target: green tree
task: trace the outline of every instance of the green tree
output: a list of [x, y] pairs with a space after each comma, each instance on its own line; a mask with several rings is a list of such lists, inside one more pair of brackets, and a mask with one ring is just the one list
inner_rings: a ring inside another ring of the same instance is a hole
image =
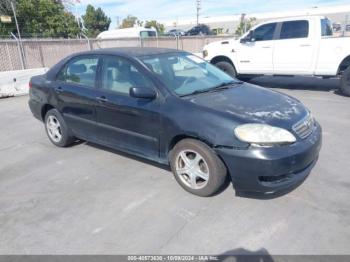
[[255, 24], [256, 22], [256, 18], [252, 17], [247, 20], [246, 19], [242, 19], [236, 30], [235, 34], [238, 36], [242, 36], [245, 32], [249, 31]]
[[[80, 27], [79, 27], [73, 14], [65, 10], [64, 6], [59, 2], [55, 0], [16, 0], [15, 2], [17, 17], [20, 29], [20, 32], [23, 37], [52, 37], [75, 38], [81, 31]], [[4, 25], [0, 27], [0, 34], [8, 35], [12, 32], [17, 33], [12, 11], [7, 9], [8, 10], [3, 10], [5, 15], [8, 15], [12, 17], [12, 23], [5, 26]], [[4, 0], [8, 2], [10, 0]]]
[[156, 29], [158, 33], [164, 33], [165, 29], [165, 28], [164, 24], [159, 23], [155, 20], [150, 20], [152, 21], [146, 21], [145, 24], [145, 28], [152, 28], [152, 27]]
[[108, 30], [111, 22], [111, 19], [107, 16], [106, 15], [101, 8], [99, 8], [95, 9], [92, 5], [88, 5], [86, 11], [85, 15], [82, 16], [84, 22], [83, 22], [86, 29], [86, 33], [88, 37], [92, 37], [95, 38], [100, 32]]
[[[10, 23], [2, 23], [0, 20], [0, 36], [4, 36], [8, 37], [10, 33], [15, 31], [15, 26], [11, 8], [10, 3], [10, 1], [4, 0], [5, 1], [0, 1], [0, 15], [10, 16], [12, 20], [12, 22]], [[16, 1], [12, 1], [14, 2], [15, 5], [16, 3]]]
[[137, 17], [130, 15], [127, 16], [127, 17], [122, 20], [122, 25], [121, 23], [120, 28], [130, 28], [136, 26], [134, 25], [142, 26], [143, 24], [143, 22], [139, 20], [138, 19]]

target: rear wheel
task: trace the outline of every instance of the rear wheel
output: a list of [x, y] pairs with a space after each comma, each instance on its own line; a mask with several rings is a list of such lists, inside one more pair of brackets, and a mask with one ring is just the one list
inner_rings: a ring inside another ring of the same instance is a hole
[[57, 109], [51, 109], [46, 113], [45, 118], [45, 129], [48, 136], [51, 142], [55, 145], [61, 147], [65, 147], [73, 143], [74, 142], [74, 138], [70, 133], [69, 129], [60, 113]]
[[225, 166], [212, 149], [205, 144], [197, 140], [191, 139], [185, 139], [176, 144], [171, 153], [170, 164], [176, 180], [186, 191], [196, 195], [205, 197], [210, 196], [217, 192], [224, 183], [226, 178], [227, 171]]
[[237, 73], [233, 65], [230, 63], [226, 61], [221, 61], [214, 64], [214, 65], [229, 75], [233, 77], [237, 77]]
[[345, 71], [344, 71], [342, 76], [341, 78], [340, 85], [340, 89], [341, 93], [347, 96], [350, 96], [350, 67], [349, 65]]

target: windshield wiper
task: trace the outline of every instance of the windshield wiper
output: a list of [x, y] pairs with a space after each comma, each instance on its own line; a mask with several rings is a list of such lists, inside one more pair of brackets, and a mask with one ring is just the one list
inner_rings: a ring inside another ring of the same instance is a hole
[[196, 90], [190, 93], [181, 95], [179, 96], [182, 97], [189, 96], [199, 94], [208, 92], [212, 90], [212, 88], [210, 88], [206, 89]]
[[216, 86], [210, 88], [198, 90], [195, 90], [195, 91], [188, 94], [180, 95], [180, 97], [182, 97], [194, 95], [203, 93], [219, 91], [219, 90], [228, 89], [236, 85], [239, 85], [243, 83], [242, 81], [231, 81], [229, 82], [223, 82], [220, 84]]
[[239, 85], [243, 83], [242, 81], [232, 81], [228, 82], [223, 82], [220, 84], [212, 88], [211, 87], [211, 91], [221, 90], [223, 89], [227, 89], [232, 87], [236, 85]]

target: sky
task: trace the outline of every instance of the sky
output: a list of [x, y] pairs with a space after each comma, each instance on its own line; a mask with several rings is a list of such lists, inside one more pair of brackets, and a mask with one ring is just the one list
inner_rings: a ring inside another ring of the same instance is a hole
[[[104, 11], [112, 20], [111, 28], [116, 28], [118, 16], [120, 21], [129, 14], [136, 16], [141, 20], [154, 20], [165, 21], [195, 17], [196, 13], [196, 0], [80, 0], [80, 4], [76, 6], [78, 13], [84, 14], [87, 4], [91, 4], [96, 7], [101, 7]], [[349, 4], [350, 0], [264, 0], [202, 0], [200, 15], [203, 17], [213, 16], [228, 15], [256, 13], [276, 11], [296, 10], [318, 6], [332, 6], [336, 5]]]

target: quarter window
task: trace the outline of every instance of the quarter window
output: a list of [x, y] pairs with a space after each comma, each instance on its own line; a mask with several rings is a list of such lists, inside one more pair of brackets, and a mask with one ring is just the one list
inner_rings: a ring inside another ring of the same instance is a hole
[[124, 59], [117, 57], [105, 57], [103, 61], [102, 72], [102, 89], [125, 94], [129, 94], [130, 87], [151, 87], [152, 85], [151, 81], [147, 78], [135, 67], [128, 61]]
[[254, 35], [255, 41], [264, 41], [273, 40], [275, 30], [276, 26], [276, 23], [269, 23], [271, 24], [266, 24], [259, 27], [254, 30]]
[[309, 25], [308, 21], [304, 20], [299, 20], [301, 21], [295, 21], [283, 22], [281, 30], [280, 39], [290, 39], [303, 38], [307, 38], [309, 33]]
[[333, 34], [333, 32], [330, 20], [326, 19], [322, 19], [321, 22], [321, 35], [324, 36], [332, 36]]
[[60, 72], [58, 76], [58, 80], [68, 83], [72, 83], [82, 85], [88, 87], [94, 88], [95, 86], [96, 71], [98, 63], [98, 58], [80, 58], [72, 61], [67, 64], [64, 69]]

